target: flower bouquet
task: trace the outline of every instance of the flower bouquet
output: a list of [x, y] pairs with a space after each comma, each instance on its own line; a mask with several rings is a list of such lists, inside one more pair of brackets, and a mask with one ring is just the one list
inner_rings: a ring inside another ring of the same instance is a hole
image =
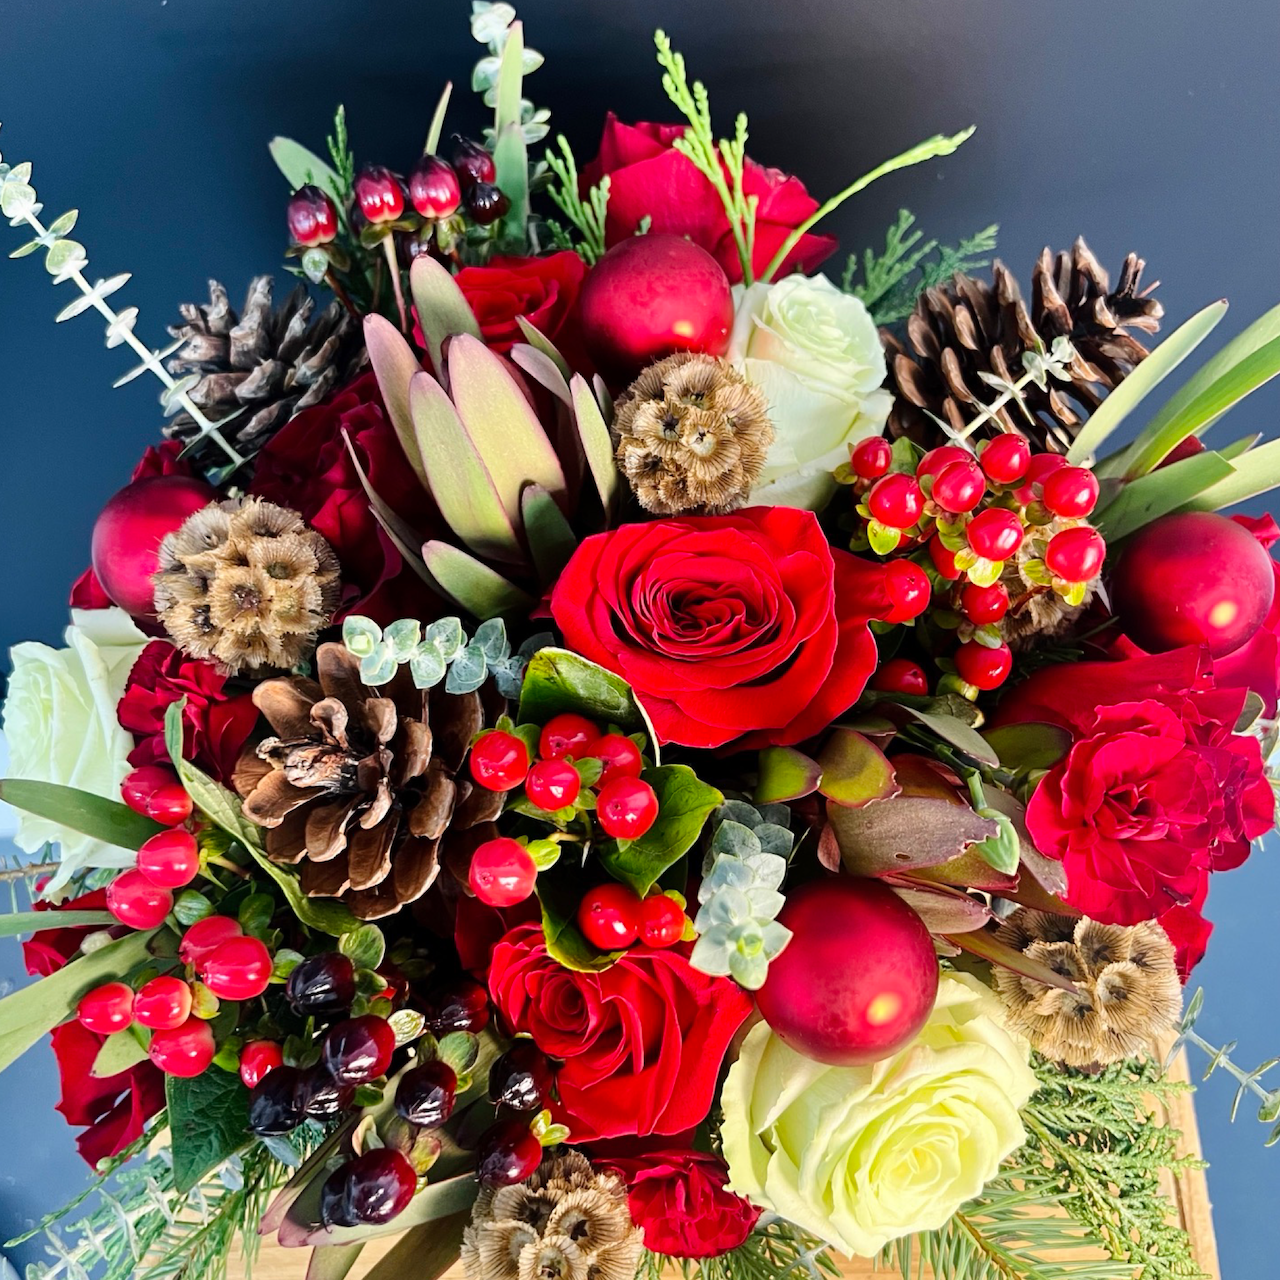
[[[302, 282], [282, 305], [258, 276], [239, 310], [220, 284], [153, 349], [113, 298], [129, 277], [91, 278], [74, 211], [46, 221], [28, 163], [0, 165], [0, 208], [69, 299], [58, 320], [93, 312], [162, 386], [163, 435], [99, 515], [63, 649], [18, 645], [3, 714], [12, 768], [0, 797], [21, 812], [14, 912], [2, 918], [38, 981], [0, 1001], [0, 1068], [50, 1034], [69, 1121], [97, 1188], [42, 1223], [55, 1259], [36, 1276], [220, 1277], [235, 1239], [311, 1250], [309, 1276], [342, 1280], [368, 1244], [391, 1236], [371, 1275], [431, 1280], [460, 1260], [469, 1280], [633, 1280], [675, 1263], [712, 1280], [832, 1273], [843, 1255], [945, 1280], [1190, 1277], [1201, 1273], [1161, 1182], [1196, 1165], [1154, 1111], [1180, 1087], [1164, 1075], [1165, 1055], [1190, 1042], [1255, 1096], [1275, 1142], [1280, 1095], [1200, 1037], [1182, 987], [1207, 944], [1206, 887], [1273, 827], [1280, 617], [1273, 520], [1217, 513], [1280, 483], [1280, 443], [1202, 441], [1232, 405], [1280, 370], [1280, 308], [1183, 375], [1227, 307], [1216, 301], [1156, 343], [1162, 308], [1131, 254], [1114, 283], [1083, 242], [1037, 262], [1027, 292], [991, 254], [994, 226], [951, 248], [923, 238], [907, 212], [833, 283], [822, 218], [874, 180], [956, 150], [969, 132], [929, 139], [818, 204], [798, 179], [748, 157], [746, 118], [719, 138], [706, 94], [660, 32], [656, 50], [678, 124], [606, 122], [597, 157], [582, 169], [523, 84], [541, 63], [509, 4], [475, 1], [471, 31], [486, 50], [470, 80], [494, 114], [483, 138], [447, 137], [447, 85], [419, 157], [357, 167], [340, 109], [325, 158], [285, 138], [270, 146], [287, 182], [288, 267]], [[1115, 444], [1140, 404], [1147, 425]]]

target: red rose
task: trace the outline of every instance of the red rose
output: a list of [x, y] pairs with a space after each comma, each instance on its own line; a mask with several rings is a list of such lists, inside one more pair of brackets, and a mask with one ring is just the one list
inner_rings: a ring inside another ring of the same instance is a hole
[[645, 1248], [654, 1253], [677, 1258], [717, 1257], [740, 1246], [752, 1231], [762, 1211], [750, 1202], [724, 1188], [729, 1176], [725, 1161], [716, 1155], [689, 1150], [665, 1150], [638, 1158], [607, 1160], [607, 1165], [615, 1169], [628, 1183], [630, 1213], [634, 1222], [642, 1228]]
[[[1273, 560], [1273, 570], [1277, 587], [1271, 608], [1260, 629], [1241, 647], [1214, 662], [1214, 679], [1220, 687], [1242, 687], [1255, 691], [1264, 701], [1264, 715], [1275, 718], [1280, 690], [1280, 565]], [[1236, 514], [1233, 519], [1253, 533], [1260, 544], [1269, 550], [1280, 537], [1280, 529], [1271, 515], [1257, 518]]]
[[[597, 158], [584, 170], [583, 183], [591, 185], [607, 174], [610, 178], [605, 241], [609, 247], [635, 234], [643, 219], [649, 216], [651, 231], [686, 236], [716, 257], [734, 284], [743, 280], [739, 256], [722, 200], [709, 180], [671, 144], [685, 132], [687, 126], [646, 122], [628, 125], [609, 112]], [[756, 274], [762, 273], [792, 231], [810, 218], [819, 207], [799, 179], [747, 159], [744, 174], [744, 193], [758, 198], [752, 266]], [[834, 237], [805, 233], [783, 262], [777, 277], [796, 271], [811, 273], [838, 247]]]
[[257, 724], [258, 713], [250, 694], [230, 695], [225, 691], [226, 679], [211, 662], [189, 657], [169, 642], [157, 640], [147, 644], [132, 668], [116, 715], [121, 726], [141, 740], [128, 758], [134, 767], [171, 761], [163, 738], [165, 714], [169, 705], [185, 697], [187, 701], [183, 712], [184, 756], [217, 779], [228, 783], [243, 745]]
[[439, 603], [409, 567], [375, 517], [344, 440], [347, 434], [375, 493], [416, 530], [435, 519], [431, 504], [409, 465], [382, 406], [375, 377], [371, 372], [358, 378], [323, 403], [303, 411], [286, 424], [259, 453], [251, 492], [299, 512], [331, 545], [343, 568], [344, 592], [338, 618], [357, 611], [384, 625], [406, 616], [431, 618], [438, 612]]
[[495, 351], [506, 354], [513, 344], [526, 341], [516, 321], [522, 316], [568, 354], [577, 352], [580, 340], [576, 312], [578, 296], [588, 267], [576, 252], [566, 250], [538, 258], [495, 256], [487, 265], [464, 267], [454, 279], [477, 317], [484, 340]]
[[513, 1031], [529, 1033], [544, 1054], [565, 1061], [557, 1075], [556, 1117], [568, 1125], [576, 1143], [624, 1135], [677, 1134], [700, 1123], [711, 1109], [719, 1070], [730, 1041], [751, 1010], [753, 1001], [733, 982], [695, 971], [678, 949], [632, 948], [610, 967], [596, 974], [566, 969], [548, 955], [540, 924], [514, 927], [494, 949], [488, 982], [492, 1000]]
[[1206, 872], [1238, 866], [1247, 857], [1251, 841], [1273, 825], [1274, 803], [1257, 739], [1232, 732], [1246, 697], [1243, 691], [1214, 689], [1200, 650], [1188, 648], [1152, 657], [1046, 668], [1012, 691], [1001, 710], [1002, 721], [1047, 721], [1068, 728], [1077, 739], [1068, 754], [1040, 781], [1027, 809], [1027, 826], [1038, 848], [1063, 862], [1068, 881], [1065, 900], [1088, 916], [1108, 923], [1133, 924], [1193, 901]]
[[882, 568], [830, 547], [812, 512], [783, 507], [758, 507], [718, 517], [682, 517], [626, 526], [584, 540], [552, 590], [550, 608], [569, 648], [621, 675], [634, 689], [663, 741], [707, 748], [735, 741], [736, 748], [795, 743], [822, 730], [859, 697], [876, 664], [876, 647], [866, 623], [886, 610]]

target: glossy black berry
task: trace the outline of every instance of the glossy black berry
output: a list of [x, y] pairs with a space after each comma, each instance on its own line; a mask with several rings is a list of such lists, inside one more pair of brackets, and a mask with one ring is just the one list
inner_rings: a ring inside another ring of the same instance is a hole
[[350, 958], [336, 951], [309, 958], [297, 965], [290, 974], [286, 986], [286, 996], [293, 1010], [302, 1016], [311, 1015], [322, 1018], [347, 1013], [356, 995], [354, 966]]
[[249, 1126], [254, 1133], [263, 1136], [281, 1135], [289, 1132], [302, 1122], [304, 1115], [298, 1104], [297, 1095], [301, 1073], [294, 1067], [278, 1066], [263, 1077], [251, 1092], [249, 1107]]
[[526, 1112], [541, 1109], [551, 1092], [554, 1076], [548, 1059], [529, 1038], [515, 1041], [510, 1049], [493, 1063], [489, 1076], [489, 1097], [495, 1104]]
[[475, 222], [483, 226], [490, 225], [504, 216], [510, 209], [511, 205], [509, 197], [493, 184], [481, 182], [471, 187], [466, 194], [467, 209]]
[[416, 1175], [405, 1156], [391, 1148], [374, 1148], [353, 1159], [331, 1174], [322, 1188], [321, 1213], [323, 1225], [350, 1227], [366, 1224], [381, 1225], [391, 1221], [406, 1208], [416, 1189]]
[[395, 1109], [404, 1118], [420, 1128], [437, 1128], [451, 1116], [454, 1107], [457, 1085], [457, 1075], [447, 1063], [433, 1059], [409, 1070], [401, 1077], [395, 1096]]
[[300, 1073], [295, 1093], [296, 1105], [306, 1118], [320, 1120], [336, 1118], [351, 1108], [354, 1100], [355, 1086], [338, 1082], [321, 1066], [317, 1065]]
[[479, 1181], [483, 1184], [494, 1186], [514, 1185], [530, 1177], [541, 1162], [542, 1152], [541, 1144], [523, 1118], [497, 1122], [482, 1135], [477, 1148]]
[[323, 1066], [334, 1079], [345, 1084], [356, 1085], [369, 1082], [386, 1073], [395, 1048], [395, 1035], [389, 1023], [383, 1018], [370, 1014], [335, 1024], [325, 1035], [322, 1051]]
[[468, 979], [461, 979], [432, 993], [427, 999], [424, 1014], [428, 1028], [438, 1039], [452, 1032], [463, 1031], [477, 1033], [488, 1024], [490, 1015], [487, 992], [483, 986]]
[[451, 162], [464, 191], [478, 183], [493, 183], [496, 177], [496, 167], [493, 156], [477, 141], [455, 133], [451, 140], [452, 145]]

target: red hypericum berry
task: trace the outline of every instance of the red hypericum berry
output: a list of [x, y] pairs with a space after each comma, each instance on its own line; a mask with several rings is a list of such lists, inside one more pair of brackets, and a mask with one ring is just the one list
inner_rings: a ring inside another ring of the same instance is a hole
[[925, 672], [919, 665], [905, 658], [893, 658], [882, 664], [871, 680], [871, 688], [878, 691], [916, 695], [928, 695], [928, 680]]
[[937, 476], [946, 467], [957, 461], [970, 461], [974, 457], [968, 450], [957, 446], [943, 445], [927, 451], [916, 468], [916, 477]]
[[992, 624], [1000, 620], [1007, 611], [1010, 603], [1007, 589], [1002, 583], [997, 582], [989, 586], [981, 586], [972, 583], [966, 584], [961, 593], [961, 608], [967, 618], [977, 626]]
[[184, 934], [179, 945], [179, 957], [185, 964], [198, 965], [200, 961], [228, 939], [241, 936], [243, 931], [238, 921], [232, 917], [213, 915], [204, 918], [191, 925]]
[[530, 765], [528, 749], [521, 738], [502, 730], [492, 730], [482, 734], [472, 747], [470, 755], [470, 768], [473, 779], [482, 787], [495, 791], [511, 790], [523, 784]]
[[477, 1033], [489, 1024], [490, 1014], [487, 991], [482, 985], [468, 978], [454, 981], [431, 992], [424, 1004], [423, 1011], [428, 1030], [439, 1039], [452, 1032], [463, 1031]]
[[1196, 435], [1188, 435], [1181, 440], [1157, 465], [1155, 469], [1161, 469], [1205, 451], [1205, 446], [1202, 440]]
[[965, 528], [966, 535], [970, 548], [978, 555], [990, 561], [1003, 561], [1016, 552], [1023, 541], [1024, 531], [1022, 523], [1014, 512], [1000, 508], [987, 508], [974, 517]]
[[205, 986], [221, 999], [236, 1000], [250, 999], [262, 994], [268, 986], [273, 966], [271, 954], [261, 940], [247, 935], [230, 938], [205, 956], [198, 964], [198, 969]]
[[1003, 643], [992, 649], [971, 640], [961, 645], [954, 656], [957, 671], [963, 680], [981, 690], [991, 690], [1002, 684], [1009, 675], [1012, 665], [1012, 655], [1010, 649]]
[[367, 1083], [385, 1074], [390, 1064], [395, 1047], [395, 1033], [386, 1019], [370, 1014], [334, 1024], [325, 1035], [322, 1051], [322, 1061], [334, 1079], [342, 1083], [356, 1085]]
[[252, 1089], [271, 1072], [282, 1066], [284, 1062], [282, 1049], [278, 1043], [268, 1040], [249, 1041], [240, 1052], [239, 1071], [241, 1080], [246, 1087]]
[[496, 166], [492, 154], [478, 142], [455, 133], [451, 138], [452, 152], [452, 164], [464, 191], [477, 183], [493, 183], [496, 178]]
[[1028, 505], [1039, 497], [1043, 485], [1050, 475], [1067, 465], [1066, 459], [1060, 455], [1051, 453], [1040, 453], [1032, 456], [1021, 484], [1015, 492], [1016, 499], [1023, 505]]
[[961, 573], [955, 563], [955, 553], [947, 548], [936, 533], [929, 541], [927, 546], [931, 561], [938, 572], [945, 579], [954, 581], [960, 577]]
[[409, 1205], [417, 1186], [417, 1176], [407, 1158], [397, 1150], [387, 1147], [377, 1147], [366, 1151], [340, 1167], [324, 1183], [321, 1195], [321, 1220], [326, 1227], [349, 1227], [386, 1224], [396, 1217]]
[[251, 1131], [260, 1136], [275, 1136], [291, 1132], [305, 1119], [300, 1104], [299, 1090], [302, 1074], [297, 1068], [281, 1065], [269, 1069], [253, 1086], [248, 1108], [248, 1124]]
[[684, 911], [674, 899], [665, 894], [656, 894], [643, 900], [640, 909], [640, 924], [639, 939], [647, 946], [657, 949], [667, 948], [679, 942], [684, 932], [686, 919]]
[[493, 1104], [524, 1112], [539, 1110], [550, 1095], [554, 1082], [554, 1074], [548, 1059], [531, 1039], [520, 1038], [516, 1040], [507, 1052], [494, 1061], [489, 1073], [489, 1097]]
[[890, 623], [904, 623], [921, 615], [928, 606], [931, 598], [931, 584], [925, 570], [913, 561], [905, 559], [889, 561], [884, 567], [884, 587], [891, 606], [890, 612], [880, 620]]
[[584, 750], [584, 757], [601, 760], [603, 767], [597, 785], [603, 785], [618, 777], [638, 777], [643, 770], [643, 762], [641, 750], [630, 738], [620, 734], [605, 734], [596, 739]]
[[152, 1063], [167, 1075], [183, 1078], [197, 1077], [209, 1066], [216, 1052], [214, 1036], [208, 1023], [196, 1017], [189, 1017], [182, 1025], [174, 1029], [153, 1031], [148, 1050], [148, 1055]]
[[573, 805], [581, 791], [581, 779], [576, 769], [565, 760], [541, 760], [531, 767], [525, 781], [526, 796], [532, 803], [545, 810], [554, 811]]
[[339, 222], [336, 207], [330, 197], [316, 186], [308, 184], [299, 188], [289, 200], [286, 215], [289, 233], [293, 242], [305, 248], [316, 247], [333, 241], [339, 233]]
[[1045, 563], [1053, 574], [1070, 583], [1089, 582], [1100, 572], [1106, 556], [1106, 542], [1095, 529], [1087, 526], [1079, 526], [1056, 533], [1049, 543], [1045, 555]]
[[167, 889], [180, 888], [190, 883], [195, 877], [199, 868], [199, 852], [195, 836], [183, 828], [174, 828], [151, 837], [138, 850], [138, 867], [154, 885]]
[[370, 224], [379, 224], [394, 221], [404, 213], [405, 205], [404, 192], [399, 178], [385, 166], [372, 165], [364, 167], [354, 181], [354, 194], [361, 213]]
[[866, 502], [872, 516], [882, 524], [895, 529], [905, 529], [916, 523], [923, 511], [924, 495], [915, 478], [904, 473], [890, 473], [877, 480], [867, 495]]
[[466, 193], [465, 198], [468, 211], [475, 222], [482, 226], [488, 226], [502, 218], [510, 210], [511, 204], [509, 197], [496, 186], [490, 183], [476, 183]]
[[945, 511], [958, 514], [969, 512], [979, 505], [986, 491], [986, 478], [977, 464], [971, 457], [947, 464], [935, 477], [931, 493], [932, 500]]
[[170, 891], [155, 884], [137, 868], [130, 868], [121, 872], [106, 888], [107, 909], [121, 923], [138, 930], [152, 929], [163, 923], [173, 906], [173, 896]]
[[419, 215], [432, 221], [449, 217], [456, 211], [461, 201], [461, 188], [457, 175], [449, 164], [435, 155], [425, 154], [409, 173], [408, 188], [411, 202]]
[[456, 1072], [448, 1063], [434, 1058], [410, 1069], [401, 1076], [396, 1090], [394, 1102], [397, 1113], [414, 1125], [428, 1129], [438, 1128], [450, 1118], [455, 1104], [458, 1082]]
[[327, 1018], [349, 1010], [356, 996], [355, 965], [349, 957], [339, 952], [329, 952], [303, 960], [291, 971], [286, 983], [286, 997], [293, 1010], [300, 1015]]
[[94, 989], [81, 998], [77, 1006], [76, 1015], [80, 1023], [89, 1030], [101, 1035], [109, 1035], [127, 1028], [133, 1019], [134, 992], [126, 983], [116, 981], [107, 983]]
[[992, 482], [1003, 485], [1015, 484], [1026, 474], [1031, 457], [1030, 445], [1022, 436], [1012, 433], [1004, 433], [985, 443], [980, 449], [979, 460], [981, 468]]
[[194, 807], [191, 798], [178, 780], [176, 772], [164, 766], [148, 765], [131, 771], [125, 778], [121, 786], [122, 798], [131, 809], [167, 826], [178, 825], [190, 817]]
[[598, 793], [596, 816], [606, 834], [617, 839], [636, 839], [642, 836], [651, 828], [659, 813], [659, 801], [651, 785], [639, 778], [619, 777], [605, 784]]
[[563, 713], [552, 718], [541, 730], [539, 741], [539, 755], [545, 759], [558, 759], [568, 756], [576, 759], [582, 757], [587, 747], [599, 738], [599, 729], [591, 720], [575, 713]]
[[468, 879], [473, 892], [482, 903], [495, 908], [511, 907], [526, 900], [533, 892], [538, 870], [526, 847], [508, 837], [500, 837], [485, 842], [477, 847], [472, 855]]
[[515, 1185], [528, 1179], [541, 1162], [542, 1150], [540, 1142], [530, 1129], [527, 1120], [514, 1119], [496, 1123], [481, 1136], [477, 1149], [479, 1182], [484, 1185], [495, 1186]]
[[631, 888], [618, 883], [607, 883], [588, 892], [579, 907], [576, 918], [579, 929], [590, 944], [602, 951], [621, 950], [631, 946], [638, 939], [641, 922], [641, 899]]
[[1066, 518], [1083, 518], [1093, 511], [1099, 496], [1099, 483], [1093, 472], [1087, 468], [1068, 465], [1054, 470], [1044, 482], [1041, 501], [1047, 510], [1054, 515]]
[[888, 440], [879, 436], [873, 436], [862, 441], [853, 449], [850, 462], [851, 468], [858, 477], [865, 480], [874, 480], [886, 474], [892, 463], [892, 447]]
[[162, 975], [147, 982], [138, 991], [133, 1003], [133, 1015], [137, 1022], [154, 1030], [174, 1030], [183, 1025], [191, 1014], [192, 1004], [192, 992], [188, 983], [181, 978], [171, 975]]

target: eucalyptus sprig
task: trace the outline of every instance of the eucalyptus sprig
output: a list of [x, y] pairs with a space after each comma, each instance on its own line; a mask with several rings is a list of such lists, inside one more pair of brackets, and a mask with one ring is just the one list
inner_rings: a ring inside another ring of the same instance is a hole
[[[471, 33], [474, 39], [488, 48], [488, 54], [477, 62], [472, 73], [471, 88], [481, 94], [485, 105], [493, 109], [498, 106], [503, 55], [517, 10], [504, 0], [472, 0]], [[530, 100], [521, 97], [519, 101], [519, 119], [525, 142], [531, 144], [543, 140], [549, 132], [550, 110], [536, 107]], [[521, 46], [520, 74], [526, 77], [544, 64], [544, 56], [535, 49]], [[495, 141], [492, 131], [486, 129], [486, 135], [491, 144]]]
[[605, 252], [605, 230], [611, 178], [607, 174], [589, 190], [585, 202], [580, 192], [578, 167], [570, 144], [562, 134], [556, 140], [562, 154], [549, 149], [546, 154], [546, 163], [555, 179], [548, 189], [548, 194], [577, 231], [580, 239], [576, 247], [581, 257], [589, 264], [597, 262]]
[[1000, 411], [1009, 403], [1016, 403], [1029, 420], [1034, 420], [1023, 395], [1024, 389], [1033, 384], [1043, 390], [1047, 389], [1050, 378], [1064, 382], [1071, 380], [1068, 369], [1076, 353], [1068, 337], [1061, 335], [1055, 339], [1047, 352], [1039, 339], [1022, 356], [1024, 373], [1013, 381], [983, 370], [979, 375], [986, 384], [999, 390], [1000, 394], [986, 406], [958, 432], [948, 422], [933, 414], [928, 415], [955, 442], [963, 444], [981, 427], [995, 419]]

